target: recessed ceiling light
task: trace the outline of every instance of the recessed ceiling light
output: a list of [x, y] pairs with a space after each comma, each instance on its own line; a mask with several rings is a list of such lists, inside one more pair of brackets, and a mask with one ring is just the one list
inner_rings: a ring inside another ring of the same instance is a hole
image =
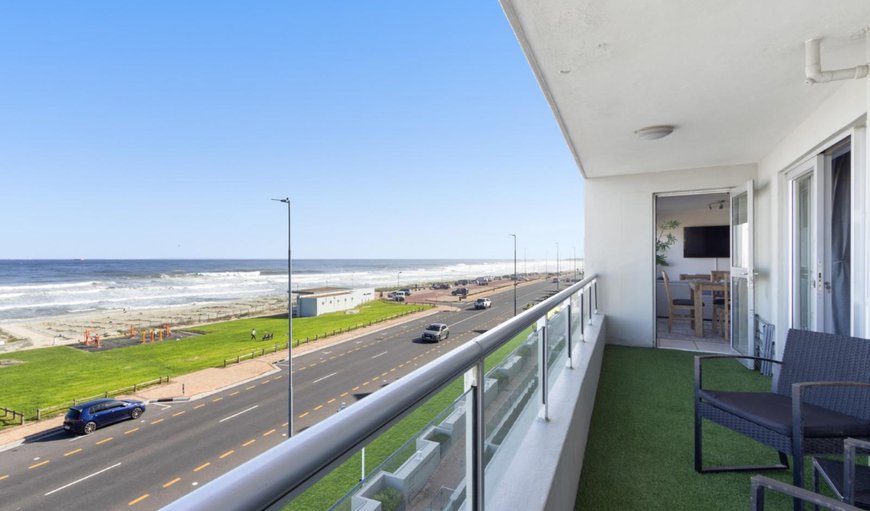
[[671, 134], [675, 128], [671, 125], [659, 125], [657, 126], [650, 126], [635, 131], [634, 133], [639, 137], [646, 140], [653, 140], [662, 138]]

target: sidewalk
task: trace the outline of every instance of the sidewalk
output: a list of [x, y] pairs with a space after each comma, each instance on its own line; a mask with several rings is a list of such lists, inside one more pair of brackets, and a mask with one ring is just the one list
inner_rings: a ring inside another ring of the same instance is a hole
[[[274, 364], [287, 359], [287, 352], [282, 350], [265, 356], [231, 365], [226, 368], [208, 368], [172, 378], [169, 383], [146, 388], [132, 395], [117, 396], [123, 399], [136, 399], [149, 402], [159, 400], [196, 400], [222, 390], [279, 370]], [[435, 307], [431, 309], [349, 332], [328, 337], [292, 348], [294, 359], [311, 352], [317, 351], [401, 324], [451, 309], [447, 307]], [[27, 423], [23, 426], [10, 427], [0, 432], [0, 451], [16, 446], [25, 441], [34, 440], [42, 435], [62, 427], [63, 415], [37, 422]]]

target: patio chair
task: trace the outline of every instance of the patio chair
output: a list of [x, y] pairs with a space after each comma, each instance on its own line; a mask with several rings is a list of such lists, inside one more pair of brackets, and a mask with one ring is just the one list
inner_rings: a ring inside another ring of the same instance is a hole
[[819, 493], [821, 478], [825, 481], [836, 497], [846, 503], [870, 510], [870, 466], [858, 463], [857, 455], [870, 453], [870, 442], [849, 438], [844, 441], [843, 460], [823, 458], [813, 458], [813, 488], [815, 492]]
[[792, 497], [798, 501], [813, 504], [816, 508], [821, 507], [835, 511], [860, 511], [862, 509], [835, 499], [770, 478], [759, 475], [751, 477], [751, 492], [750, 507], [751, 511], [763, 511], [765, 502], [765, 490], [770, 490]]
[[[788, 468], [787, 454], [793, 455], [793, 485], [803, 488], [804, 455], [833, 454], [842, 452], [843, 441], [849, 437], [870, 439], [870, 341], [858, 338], [792, 329], [788, 333], [782, 361], [757, 357], [724, 355], [695, 357], [695, 468], [696, 472], [751, 471]], [[779, 465], [706, 467], [702, 463], [702, 419], [707, 419], [747, 436], [778, 451], [780, 461]], [[703, 389], [701, 363], [712, 358], [730, 358], [764, 360], [780, 365], [779, 377], [774, 379], [771, 392], [733, 392]]]

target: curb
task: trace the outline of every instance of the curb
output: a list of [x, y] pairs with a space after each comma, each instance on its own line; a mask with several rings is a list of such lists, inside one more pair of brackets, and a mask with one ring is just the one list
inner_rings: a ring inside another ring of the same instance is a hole
[[188, 401], [192, 398], [188, 396], [184, 396], [180, 397], [172, 397], [152, 399], [148, 401], [148, 403], [169, 402], [173, 402]]

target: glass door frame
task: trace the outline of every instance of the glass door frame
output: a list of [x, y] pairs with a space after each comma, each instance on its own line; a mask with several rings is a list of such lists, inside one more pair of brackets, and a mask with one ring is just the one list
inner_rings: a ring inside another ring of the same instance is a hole
[[[731, 234], [730, 281], [731, 292], [730, 323], [731, 329], [730, 336], [732, 349], [742, 354], [736, 347], [741, 339], [739, 333], [741, 326], [746, 326], [746, 355], [755, 356], [755, 319], [754, 286], [755, 273], [754, 264], [754, 230], [755, 225], [754, 204], [754, 181], [750, 180], [745, 183], [732, 189], [730, 193], [730, 218], [729, 222]], [[740, 208], [736, 201], [742, 196], [746, 196], [746, 219], [747, 231], [744, 235], [745, 248], [742, 250], [744, 258], [738, 254], [740, 248], [735, 241], [737, 234], [735, 220], [735, 215], [739, 214]], [[743, 308], [734, 305], [740, 303], [740, 284], [741, 280], [745, 280], [746, 319], [746, 324], [742, 325], [738, 310]], [[747, 360], [741, 360], [748, 368], [752, 368], [755, 363]]]
[[788, 195], [787, 202], [788, 236], [788, 320], [789, 328], [798, 328], [797, 323], [800, 319], [797, 310], [799, 304], [797, 299], [800, 285], [800, 277], [796, 259], [799, 252], [798, 219], [798, 204], [796, 200], [798, 182], [805, 177], [811, 177], [809, 222], [811, 242], [809, 255], [811, 272], [810, 279], [812, 290], [810, 301], [810, 317], [806, 325], [814, 331], [821, 331], [824, 319], [824, 297], [821, 286], [822, 270], [822, 256], [824, 252], [824, 240], [822, 234], [822, 223], [824, 216], [824, 181], [823, 170], [825, 165], [824, 154], [818, 154], [797, 166], [786, 173]]

